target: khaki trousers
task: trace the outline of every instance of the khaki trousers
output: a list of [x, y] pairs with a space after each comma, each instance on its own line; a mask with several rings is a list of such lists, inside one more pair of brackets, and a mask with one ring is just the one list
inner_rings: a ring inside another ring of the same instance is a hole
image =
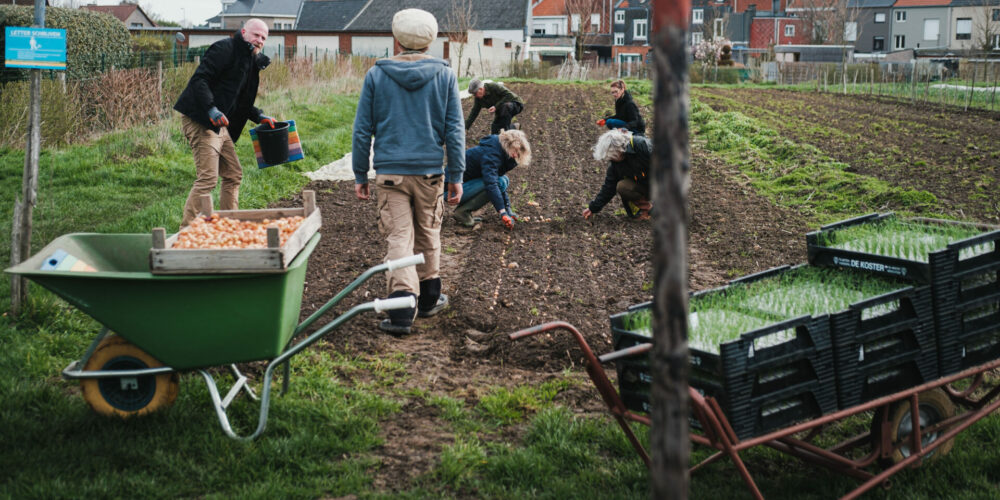
[[232, 140], [225, 126], [217, 133], [186, 116], [182, 116], [182, 130], [190, 145], [194, 159], [196, 171], [196, 179], [185, 203], [181, 226], [185, 226], [197, 215], [201, 196], [212, 192], [216, 186], [218, 179], [221, 175], [222, 180], [218, 208], [222, 210], [238, 210], [239, 187], [242, 179], [242, 169]]
[[440, 251], [440, 235], [444, 206], [444, 175], [424, 176], [392, 175], [377, 174], [375, 180], [378, 204], [378, 227], [388, 245], [386, 261], [402, 258], [418, 253], [424, 253], [425, 264], [395, 270], [387, 273], [388, 293], [403, 291], [419, 295], [419, 282], [439, 277]]

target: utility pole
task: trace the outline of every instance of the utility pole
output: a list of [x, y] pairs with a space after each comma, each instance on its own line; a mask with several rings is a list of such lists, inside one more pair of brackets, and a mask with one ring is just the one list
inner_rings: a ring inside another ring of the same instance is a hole
[[687, 321], [688, 302], [687, 283], [688, 265], [686, 260], [689, 174], [687, 51], [688, 18], [690, 11], [690, 0], [653, 0], [652, 36], [656, 69], [652, 176], [652, 199], [656, 211], [653, 220], [653, 261], [654, 281], [652, 374], [651, 483], [651, 497], [655, 499], [686, 499], [688, 490], [689, 428]]
[[[33, 209], [36, 204], [39, 166], [41, 134], [40, 128], [41, 116], [41, 69], [33, 68], [30, 74], [30, 95], [29, 132], [26, 147], [21, 196], [15, 200], [12, 239], [11, 264], [16, 266], [30, 255]], [[27, 297], [27, 279], [13, 274], [11, 280], [11, 311], [16, 317]], [[35, 0], [34, 19], [33, 28], [45, 28], [45, 0]]]

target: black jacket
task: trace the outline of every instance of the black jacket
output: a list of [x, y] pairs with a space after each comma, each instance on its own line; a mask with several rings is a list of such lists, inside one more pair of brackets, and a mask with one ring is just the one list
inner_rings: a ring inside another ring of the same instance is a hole
[[626, 128], [635, 134], [640, 134], [645, 135], [646, 125], [630, 93], [626, 90], [620, 98], [616, 99], [615, 104], [615, 115], [608, 117], [626, 122]]
[[630, 179], [642, 186], [648, 186], [650, 182], [649, 175], [649, 169], [651, 158], [651, 147], [649, 142], [646, 138], [639, 136], [633, 136], [630, 144], [626, 145], [624, 157], [621, 162], [611, 162], [606, 172], [605, 181], [596, 197], [589, 203], [588, 208], [594, 213], [599, 212], [615, 195], [617, 191], [617, 183], [623, 179]]
[[232, 37], [220, 40], [211, 45], [201, 59], [200, 64], [175, 104], [174, 109], [195, 121], [217, 132], [219, 128], [212, 125], [209, 119], [208, 112], [211, 107], [217, 107], [229, 120], [228, 130], [233, 142], [237, 141], [248, 119], [259, 123], [262, 113], [254, 105], [259, 83], [259, 72], [269, 64], [269, 59], [262, 54], [254, 56], [251, 45], [237, 32]]

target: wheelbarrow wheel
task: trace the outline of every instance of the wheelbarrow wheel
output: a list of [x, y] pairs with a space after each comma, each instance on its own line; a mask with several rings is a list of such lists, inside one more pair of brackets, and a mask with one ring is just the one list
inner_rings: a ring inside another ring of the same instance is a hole
[[[98, 378], [82, 379], [81, 384], [83, 397], [95, 412], [106, 416], [127, 417], [144, 415], [172, 405], [176, 399], [179, 389], [179, 377], [177, 373], [169, 373], [136, 377]], [[102, 340], [84, 367], [85, 370], [131, 370], [165, 366], [148, 354], [118, 335], [109, 335]]]
[[[912, 430], [912, 423], [909, 398], [894, 403], [888, 407], [888, 438], [895, 448], [890, 456], [883, 461], [888, 465], [897, 463], [910, 456], [912, 452], [910, 437]], [[955, 407], [944, 390], [937, 388], [919, 394], [919, 415], [921, 430], [955, 415]], [[933, 461], [949, 453], [954, 444], [954, 440], [949, 440], [924, 457], [925, 462]], [[881, 439], [883, 411], [887, 411], [883, 408], [878, 409], [875, 413], [872, 424], [872, 435], [877, 439]], [[937, 440], [944, 433], [945, 428], [928, 434], [921, 433], [921, 448], [926, 447]]]

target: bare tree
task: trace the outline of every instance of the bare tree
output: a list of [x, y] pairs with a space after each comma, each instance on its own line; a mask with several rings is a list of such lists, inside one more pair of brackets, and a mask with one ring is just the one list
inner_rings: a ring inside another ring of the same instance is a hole
[[457, 59], [456, 69], [458, 77], [462, 77], [462, 70], [463, 56], [468, 43], [469, 31], [474, 28], [477, 23], [477, 18], [473, 8], [472, 0], [451, 0], [451, 7], [449, 12], [445, 19], [445, 23], [448, 30], [448, 38], [450, 46], [456, 51]]
[[[565, 7], [568, 20], [568, 32], [574, 34], [576, 38], [576, 59], [580, 60], [586, 47], [594, 43], [601, 34], [602, 24], [606, 22], [604, 2], [600, 0], [565, 0]], [[598, 22], [596, 26], [592, 23], [592, 19], [596, 14]]]
[[984, 52], [988, 52], [992, 50], [996, 47], [1000, 47], [1000, 18], [1000, 1], [996, 0], [983, 0], [983, 5], [977, 8], [973, 18], [974, 47], [978, 48]]

